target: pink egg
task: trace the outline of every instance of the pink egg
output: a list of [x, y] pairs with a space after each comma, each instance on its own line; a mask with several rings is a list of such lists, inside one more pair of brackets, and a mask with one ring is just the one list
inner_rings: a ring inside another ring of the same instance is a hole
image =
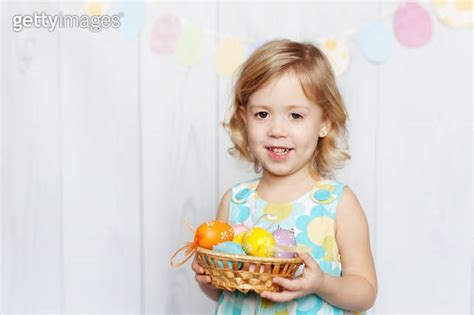
[[296, 242], [294, 234], [294, 232], [290, 230], [282, 229], [277, 229], [272, 233], [274, 237], [275, 241], [276, 246], [277, 244], [277, 249], [275, 257], [280, 258], [293, 258], [296, 254], [293, 252], [286, 251], [282, 249], [279, 249], [278, 246], [296, 246]]
[[256, 271], [255, 269], [256, 265], [252, 263], [249, 266], [249, 272], [263, 273], [265, 271], [265, 267], [264, 265], [260, 265], [259, 271]]
[[249, 229], [248, 228], [246, 225], [242, 224], [236, 224], [238, 225], [233, 225], [234, 232], [234, 236], [235, 235], [241, 234], [240, 233], [245, 231]]

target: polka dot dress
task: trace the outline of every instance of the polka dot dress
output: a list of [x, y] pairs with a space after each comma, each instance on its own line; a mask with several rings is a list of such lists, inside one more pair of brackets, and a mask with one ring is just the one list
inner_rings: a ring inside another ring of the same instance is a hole
[[[254, 225], [263, 214], [272, 214], [259, 221], [258, 226], [262, 227], [271, 232], [279, 228], [294, 230], [297, 244], [303, 244], [311, 247], [311, 254], [318, 263], [323, 272], [336, 277], [341, 277], [341, 267], [339, 251], [335, 237], [334, 226], [336, 209], [345, 185], [329, 179], [325, 179], [318, 181], [313, 189], [293, 201], [285, 203], [270, 203], [260, 197], [256, 191], [260, 178], [235, 185], [232, 189], [232, 193], [229, 208], [229, 223], [233, 225], [244, 224], [249, 227]], [[329, 304], [316, 295], [309, 295], [287, 303], [276, 303], [263, 299], [257, 294], [251, 292], [244, 294], [238, 291], [234, 292], [223, 291], [216, 307], [216, 314], [344, 314], [343, 310]]]

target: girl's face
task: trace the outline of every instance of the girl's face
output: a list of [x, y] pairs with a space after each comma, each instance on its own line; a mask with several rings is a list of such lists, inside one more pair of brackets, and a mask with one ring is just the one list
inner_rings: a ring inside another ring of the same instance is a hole
[[300, 172], [307, 172], [312, 155], [316, 148], [319, 136], [323, 136], [327, 133], [329, 125], [322, 121], [323, 112], [321, 108], [307, 99], [300, 85], [298, 78], [291, 70], [272, 80], [251, 95], [246, 108], [241, 106], [240, 113], [246, 125], [250, 150], [258, 161], [262, 164], [263, 170], [277, 176], [291, 175]]

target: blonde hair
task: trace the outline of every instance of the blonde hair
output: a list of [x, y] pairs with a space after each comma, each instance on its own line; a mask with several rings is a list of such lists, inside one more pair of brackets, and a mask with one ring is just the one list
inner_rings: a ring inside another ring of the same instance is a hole
[[319, 139], [317, 146], [313, 154], [310, 171], [312, 176], [317, 178], [317, 174], [323, 177], [332, 178], [334, 169], [342, 168], [345, 160], [351, 159], [348, 151], [346, 122], [348, 118], [343, 100], [338, 90], [334, 74], [331, 65], [320, 49], [309, 43], [301, 43], [285, 39], [277, 39], [269, 42], [258, 48], [240, 67], [237, 72], [237, 78], [233, 90], [233, 98], [231, 106], [226, 116], [223, 126], [228, 131], [234, 146], [227, 150], [233, 156], [239, 154], [241, 158], [254, 164], [254, 169], [257, 174], [261, 171], [261, 166], [249, 150], [246, 128], [243, 120], [239, 113], [239, 106], [246, 106], [251, 95], [271, 80], [289, 71], [293, 71], [298, 77], [305, 96], [314, 103], [319, 105], [323, 111], [323, 120], [329, 121], [331, 128], [325, 137]]

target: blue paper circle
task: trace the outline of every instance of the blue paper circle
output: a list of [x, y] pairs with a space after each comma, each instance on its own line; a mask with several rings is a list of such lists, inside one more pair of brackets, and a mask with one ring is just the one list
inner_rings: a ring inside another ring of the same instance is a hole
[[120, 30], [124, 37], [131, 39], [135, 39], [142, 30], [145, 24], [146, 18], [146, 9], [144, 1], [140, 0], [141, 1], [119, 1], [119, 9], [122, 14]]
[[366, 26], [361, 32], [358, 39], [359, 41], [360, 47], [364, 55], [370, 62], [378, 64], [385, 62], [389, 58], [391, 51], [391, 45], [392, 35], [389, 30], [382, 21], [376, 21]]

